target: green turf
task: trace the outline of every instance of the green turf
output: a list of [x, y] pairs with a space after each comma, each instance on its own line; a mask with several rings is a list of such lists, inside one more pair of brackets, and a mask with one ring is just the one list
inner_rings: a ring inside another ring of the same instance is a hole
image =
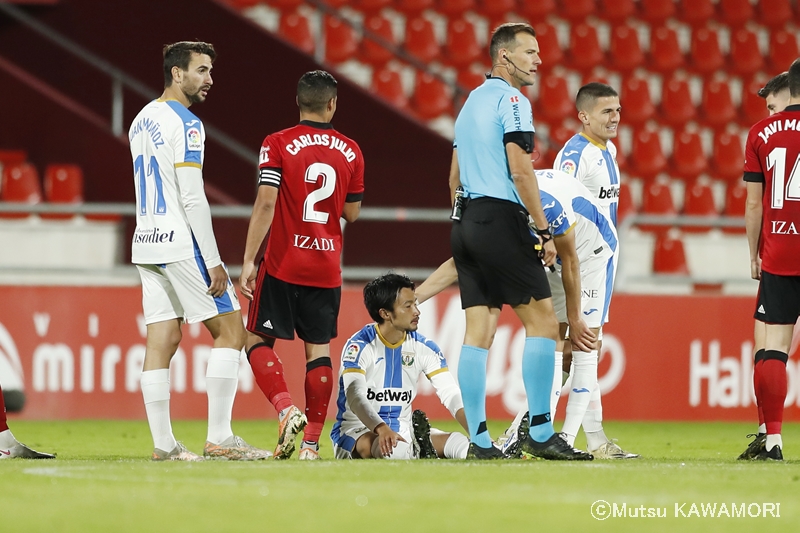
[[[262, 461], [258, 462], [154, 463], [148, 460], [152, 445], [145, 421], [11, 422], [16, 436], [36, 449], [58, 452], [56, 461], [0, 460], [0, 531], [19, 533], [48, 532], [242, 532], [380, 532], [567, 531], [580, 525], [595, 531], [752, 531], [796, 531], [800, 526], [800, 463], [797, 459], [800, 424], [784, 424], [787, 459], [784, 464], [735, 461], [748, 442], [744, 437], [753, 425], [726, 423], [606, 423], [607, 433], [644, 458], [625, 462], [560, 463], [537, 461], [474, 462], [454, 461], [332, 461], [329, 441], [321, 452], [326, 460], [314, 463]], [[744, 504], [780, 502], [780, 518], [674, 518], [676, 502], [688, 515], [692, 503]], [[667, 518], [611, 518], [599, 522], [591, 517], [590, 506], [597, 500], [635, 507], [666, 509]], [[236, 422], [233, 429], [251, 443], [271, 448], [276, 434], [276, 423]], [[175, 434], [193, 451], [200, 451], [206, 435], [204, 422], [174, 422]], [[489, 427], [494, 436], [505, 428], [497, 422]], [[440, 423], [441, 429], [457, 429], [452, 424]]]

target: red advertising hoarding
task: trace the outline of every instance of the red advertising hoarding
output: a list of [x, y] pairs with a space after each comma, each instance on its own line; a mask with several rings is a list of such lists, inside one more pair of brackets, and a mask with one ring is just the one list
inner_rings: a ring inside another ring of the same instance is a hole
[[[755, 410], [752, 392], [752, 297], [615, 295], [611, 310], [611, 322], [606, 326], [600, 371], [605, 419], [614, 420], [755, 420]], [[4, 304], [0, 310], [0, 378], [5, 388], [22, 385], [27, 401], [20, 417], [31, 419], [110, 418], [145, 418], [139, 384], [145, 345], [145, 328], [141, 312], [141, 290], [136, 287], [12, 287], [3, 287]], [[512, 311], [504, 308], [487, 366], [487, 413], [490, 418], [511, 418], [526, 402], [519, 372], [524, 334]], [[180, 349], [172, 362], [172, 418], [202, 418], [206, 417], [205, 368], [212, 342], [203, 325], [185, 325]], [[439, 343], [455, 375], [463, 335], [464, 319], [457, 291], [449, 290], [421, 306], [420, 332]], [[339, 325], [340, 337], [332, 342], [332, 357], [336, 373], [340, 351], [348, 336], [370, 321], [362, 303], [360, 287], [344, 288]], [[272, 418], [275, 413], [257, 387], [244, 357], [234, 412], [234, 418]], [[301, 341], [279, 341], [276, 348], [284, 363], [291, 393], [298, 405], [303, 405], [303, 379], [305, 368]], [[800, 420], [800, 357], [793, 352], [786, 367], [789, 379], [786, 420]], [[414, 405], [435, 418], [448, 417], [429, 385], [423, 383]], [[336, 403], [331, 402], [331, 417]]]

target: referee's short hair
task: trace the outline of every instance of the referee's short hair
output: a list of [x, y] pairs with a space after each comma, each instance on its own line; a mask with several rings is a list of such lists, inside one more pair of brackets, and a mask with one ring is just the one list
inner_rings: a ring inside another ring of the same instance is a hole
[[337, 96], [337, 89], [338, 81], [329, 73], [322, 70], [317, 70], [304, 73], [299, 80], [297, 88], [297, 101], [301, 112], [320, 113], [324, 111], [328, 102]]
[[782, 90], [789, 89], [789, 77], [788, 72], [784, 72], [779, 74], [767, 82], [763, 88], [759, 89], [758, 96], [766, 99], [769, 96], [781, 92]]
[[172, 74], [172, 68], [176, 66], [182, 70], [187, 71], [192, 57], [192, 53], [208, 55], [213, 63], [216, 57], [216, 53], [213, 44], [197, 41], [183, 41], [163, 46], [163, 70], [165, 87], [170, 87], [173, 81]]
[[576, 107], [578, 111], [589, 112], [598, 98], [605, 97], [618, 97], [618, 92], [612, 87], [606, 84], [598, 82], [590, 82], [579, 89], [576, 96]]
[[788, 71], [788, 83], [791, 97], [794, 98], [800, 97], [800, 57], [793, 62]]
[[516, 45], [516, 35], [522, 32], [527, 33], [534, 37], [537, 36], [534, 29], [529, 23], [504, 23], [497, 27], [493, 33], [490, 42], [490, 57], [493, 61], [497, 59], [497, 55], [500, 49], [504, 48], [511, 49]]
[[389, 272], [369, 282], [363, 289], [364, 303], [367, 310], [371, 318], [379, 324], [383, 323], [384, 319], [380, 315], [380, 310], [383, 309], [392, 312], [400, 292], [404, 288], [415, 289], [415, 284], [407, 276]]

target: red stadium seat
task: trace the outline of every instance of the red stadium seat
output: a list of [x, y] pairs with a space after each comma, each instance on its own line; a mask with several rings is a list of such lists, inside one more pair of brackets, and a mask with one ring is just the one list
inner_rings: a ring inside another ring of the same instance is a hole
[[[643, 192], [642, 205], [641, 213], [648, 215], [674, 215], [676, 212], [671, 194], [668, 180], [659, 178], [650, 183], [645, 184]], [[640, 225], [640, 230], [645, 231], [654, 232], [658, 234], [665, 233], [669, 228], [668, 226], [658, 225]]]
[[616, 159], [618, 165], [621, 172], [625, 173], [628, 168], [628, 158], [624, 151], [622, 150], [620, 146], [617, 146], [617, 150]]
[[791, 20], [793, 16], [791, 5], [789, 0], [759, 0], [758, 4], [759, 22], [767, 27], [776, 29], [785, 27], [787, 21]]
[[302, 15], [295, 12], [288, 12], [281, 15], [278, 28], [278, 34], [285, 39], [296, 46], [299, 49], [309, 55], [313, 54], [315, 49], [315, 40], [311, 33], [308, 19]]
[[556, 11], [556, 0], [524, 0], [519, 3], [520, 14], [534, 23], [535, 21], [542, 20]]
[[570, 139], [579, 131], [581, 130], [581, 126], [577, 121], [569, 120], [558, 124], [550, 129], [549, 136], [550, 145], [557, 153], [566, 143]]
[[16, 165], [24, 163], [27, 159], [27, 153], [23, 150], [4, 150], [0, 149], [0, 170], [5, 166]]
[[675, 16], [676, 10], [674, 0], [640, 0], [639, 4], [640, 8], [639, 13], [640, 17], [652, 25], [661, 25], [668, 19]]
[[457, 82], [460, 87], [469, 91], [470, 91], [481, 85], [486, 79], [485, 74], [488, 70], [488, 68], [471, 68], [467, 69], [460, 69], [457, 75]]
[[409, 102], [404, 92], [400, 75], [397, 71], [385, 68], [380, 70], [373, 71], [372, 90], [380, 97], [391, 104], [402, 110], [407, 110]]
[[476, 9], [475, 0], [438, 0], [437, 11], [441, 12], [449, 17], [460, 17], [468, 11]]
[[[705, 180], [699, 179], [685, 189], [683, 210], [683, 214], [693, 216], [715, 217], [719, 214], [714, 203], [714, 198], [712, 189], [709, 183]], [[684, 226], [683, 231], [689, 233], [700, 233], [709, 231], [711, 226]]]
[[598, 16], [608, 21], [615, 22], [621, 22], [625, 20], [629, 17], [634, 16], [636, 12], [636, 4], [634, 0], [599, 0], [598, 7]]
[[703, 112], [704, 121], [708, 126], [719, 129], [724, 127], [736, 120], [737, 113], [733, 103], [729, 85], [726, 80], [721, 81], [717, 80], [710, 80], [705, 83], [703, 87], [701, 108]]
[[728, 71], [736, 75], [743, 76], [749, 76], [761, 70], [764, 65], [764, 60], [759, 49], [757, 35], [753, 32], [743, 28], [732, 31], [730, 39], [730, 49]]
[[532, 161], [535, 169], [549, 169], [553, 168], [554, 161], [558, 151], [552, 147], [547, 147], [544, 143], [540, 143], [534, 150], [532, 154]]
[[774, 72], [781, 72], [786, 71], [794, 60], [800, 56], [797, 39], [795, 33], [783, 30], [774, 30], [770, 32], [770, 39], [769, 62]]
[[575, 114], [574, 100], [569, 93], [566, 79], [555, 75], [544, 77], [544, 80], [540, 81], [539, 96], [536, 102], [537, 111], [535, 114], [536, 120], [542, 120], [550, 124], [560, 124], [564, 118], [572, 116]]
[[[746, 208], [746, 203], [747, 191], [745, 182], [741, 181], [729, 183], [726, 192], [726, 201], [723, 214], [729, 217], [744, 217]], [[746, 232], [744, 227], [739, 228], [722, 228], [723, 233], [743, 234]]]
[[621, 72], [626, 73], [631, 71], [641, 66], [644, 61], [644, 56], [639, 41], [637, 32], [634, 28], [621, 24], [614, 26], [611, 32], [609, 56], [610, 63], [610, 67]]
[[543, 61], [539, 68], [541, 70], [549, 70], [558, 65], [562, 64], [564, 60], [564, 53], [559, 45], [556, 28], [547, 22], [534, 25], [540, 50], [540, 59]]
[[393, 51], [385, 46], [387, 44], [391, 46], [396, 45], [390, 21], [382, 16], [371, 16], [366, 18], [364, 25], [364, 30], [378, 37], [381, 41], [366, 36], [362, 39], [360, 57], [362, 61], [375, 66], [381, 66], [386, 64], [390, 60], [395, 57]]
[[[44, 177], [44, 191], [46, 201], [52, 203], [59, 203], [74, 204], [83, 202], [83, 174], [81, 168], [75, 165], [67, 165], [60, 164], [56, 165], [48, 165], [45, 170]], [[60, 219], [67, 219], [73, 217], [69, 214], [42, 214], [41, 218]]]
[[653, 129], [644, 127], [637, 130], [633, 137], [629, 164], [631, 171], [634, 175], [648, 180], [653, 178], [665, 170], [668, 162], [663, 154], [658, 133]]
[[622, 82], [620, 97], [621, 102], [624, 102], [624, 112], [623, 119], [626, 124], [636, 125], [640, 125], [651, 119], [655, 114], [656, 109], [650, 97], [649, 86], [645, 78], [633, 76], [631, 77], [625, 77]]
[[687, 265], [684, 247], [678, 233], [674, 232], [667, 232], [666, 234], [658, 236], [656, 240], [653, 263], [653, 272], [657, 274], [689, 275], [689, 271]]
[[732, 27], [739, 27], [754, 19], [754, 12], [752, 4], [749, 0], [720, 0], [719, 6], [721, 22], [726, 25]]
[[688, 121], [695, 119], [696, 115], [696, 110], [694, 104], [692, 103], [688, 81], [681, 77], [672, 77], [674, 78], [664, 80], [662, 89], [661, 114], [664, 121], [674, 126], [681, 126]]
[[358, 46], [353, 28], [346, 22], [338, 18], [327, 16], [325, 20], [325, 57], [327, 62], [335, 64], [341, 63], [354, 58], [358, 50]]
[[445, 49], [445, 55], [447, 63], [459, 69], [465, 67], [479, 59], [483, 56], [483, 48], [479, 46], [475, 29], [472, 23], [464, 19], [456, 18], [448, 22], [446, 46]]
[[367, 14], [376, 14], [380, 12], [384, 8], [392, 6], [393, 3], [392, 0], [357, 0], [356, 5], [357, 9]]
[[714, 72], [723, 68], [725, 63], [724, 58], [721, 51], [717, 32], [706, 27], [693, 30], [692, 35], [690, 53], [691, 65], [695, 71], [701, 74], [708, 74]]
[[723, 180], [729, 183], [734, 183], [742, 178], [744, 162], [744, 155], [741, 137], [735, 133], [724, 132], [715, 136], [713, 145], [712, 166], [713, 177]]
[[421, 119], [426, 120], [435, 118], [445, 114], [453, 114], [453, 97], [451, 88], [443, 82], [426, 72], [418, 72], [416, 77], [415, 90], [412, 99], [413, 108]]
[[673, 72], [676, 69], [684, 66], [684, 58], [678, 43], [677, 33], [674, 29], [665, 27], [658, 27], [651, 32], [650, 53], [650, 59], [648, 67], [658, 72], [666, 74]]
[[[0, 201], [9, 202], [31, 204], [37, 204], [42, 202], [42, 189], [38, 174], [34, 166], [28, 163], [20, 163], [20, 164], [4, 166], [0, 180]], [[28, 216], [27, 214], [6, 213], [2, 215], [2, 218], [24, 218]]]
[[674, 133], [671, 174], [684, 180], [691, 180], [706, 172], [708, 167], [706, 158], [703, 152], [702, 144], [700, 136], [696, 131], [683, 131]]
[[491, 19], [497, 17], [504, 16], [509, 13], [517, 11], [517, 4], [516, 0], [479, 0], [479, 11], [487, 17]]
[[428, 9], [432, 9], [435, 3], [435, 0], [395, 0], [393, 7], [400, 12], [408, 16], [419, 16], [424, 11]]
[[[351, 4], [351, 0], [319, 0], [324, 4], [334, 9], [339, 9]], [[307, 4], [307, 2], [303, 1], [302, 4]]]
[[617, 220], [618, 226], [628, 215], [636, 213], [636, 209], [633, 200], [630, 188], [626, 182], [621, 182], [620, 187], [618, 203]]
[[585, 18], [595, 13], [595, 0], [572, 0], [570, 1], [560, 3], [559, 15], [568, 20], [574, 22], [584, 22]]
[[600, 46], [595, 26], [582, 23], [573, 26], [570, 35], [570, 66], [575, 69], [581, 71], [586, 71], [591, 70], [598, 65], [604, 63], [604, 53]]
[[743, 89], [740, 119], [741, 125], [749, 128], [755, 123], [769, 115], [766, 105], [765, 99], [760, 97], [757, 93], [765, 84], [770, 79], [765, 77], [755, 79], [746, 84]]
[[[268, 0], [267, 3], [273, 7], [278, 9], [285, 13], [291, 12], [301, 5], [305, 3], [303, 0]], [[242, 5], [241, 7], [251, 7], [260, 3], [263, 1], [243, 0], [233, 0], [239, 4], [250, 4], [247, 6]]]
[[713, 18], [715, 14], [715, 8], [712, 0], [680, 0], [680, 19], [690, 25], [696, 27], [705, 26], [707, 22]]
[[439, 58], [440, 52], [440, 48], [435, 36], [434, 29], [431, 21], [423, 17], [416, 17], [407, 21], [406, 26], [405, 49], [408, 53], [424, 63], [429, 63]]

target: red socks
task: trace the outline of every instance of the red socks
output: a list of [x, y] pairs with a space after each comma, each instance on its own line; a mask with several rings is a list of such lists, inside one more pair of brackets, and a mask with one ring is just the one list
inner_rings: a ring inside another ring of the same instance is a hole
[[7, 424], [7, 420], [4, 401], [2, 390], [0, 386], [0, 432], [10, 429]]
[[283, 366], [275, 351], [265, 343], [260, 343], [252, 347], [248, 353], [248, 358], [258, 385], [266, 397], [278, 412], [289, 407], [293, 404], [285, 379]]
[[306, 407], [305, 412], [308, 422], [304, 432], [304, 441], [313, 442], [318, 442], [323, 428], [333, 387], [333, 379], [331, 361], [330, 357], [322, 357], [307, 363], [305, 382]]
[[753, 382], [758, 412], [759, 427], [760, 426], [765, 423], [761, 397], [761, 377], [760, 377], [764, 354], [764, 350], [762, 348], [756, 352], [754, 359], [754, 365]]
[[759, 375], [759, 403], [763, 411], [764, 419], [766, 424], [767, 434], [780, 434], [781, 430], [785, 399], [787, 394], [787, 382], [786, 363], [789, 357], [785, 353], [774, 350], [765, 350], [764, 359], [760, 364]]

